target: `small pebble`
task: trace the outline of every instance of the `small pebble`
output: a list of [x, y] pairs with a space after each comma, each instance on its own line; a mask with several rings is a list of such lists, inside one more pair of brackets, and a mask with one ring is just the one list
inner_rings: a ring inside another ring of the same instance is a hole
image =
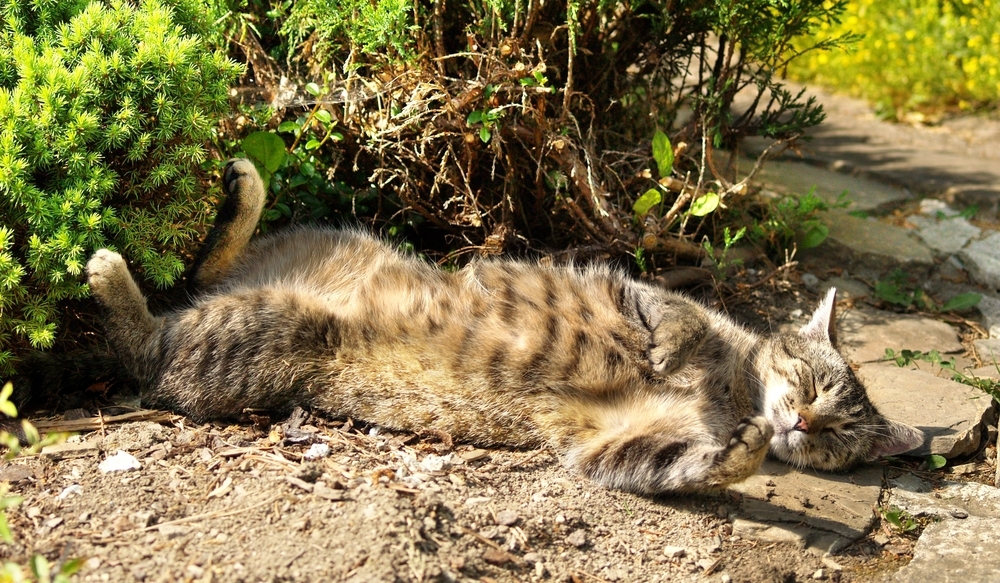
[[504, 510], [497, 513], [496, 520], [498, 525], [508, 526], [512, 526], [518, 522], [519, 518], [518, 514], [514, 511], [508, 510]]
[[803, 273], [801, 276], [801, 280], [804, 285], [809, 289], [813, 289], [817, 287], [819, 283], [819, 278], [811, 273]]
[[534, 564], [542, 562], [544, 560], [542, 556], [538, 553], [534, 552], [529, 552], [524, 555], [523, 558], [524, 561], [529, 564]]
[[826, 575], [825, 570], [821, 568], [814, 572], [812, 576], [812, 579], [819, 580], [825, 579]]
[[873, 541], [880, 546], [884, 546], [889, 543], [890, 540], [889, 537], [883, 534], [878, 534], [873, 537]]
[[330, 447], [325, 443], [313, 443], [303, 456], [307, 460], [314, 460], [327, 457], [330, 453]]
[[663, 548], [663, 554], [669, 558], [680, 558], [686, 556], [686, 549], [681, 547], [673, 546], [667, 546]]
[[843, 566], [838, 563], [828, 556], [823, 556], [821, 561], [825, 566], [833, 571], [839, 572], [843, 570]]
[[588, 541], [587, 540], [586, 532], [582, 529], [578, 529], [569, 534], [566, 539], [569, 543], [578, 548], [586, 546]]
[[968, 517], [969, 515], [967, 512], [961, 509], [953, 509], [950, 513], [951, 516], [958, 519], [963, 519]]
[[63, 500], [72, 495], [80, 495], [84, 492], [81, 486], [77, 484], [73, 484], [68, 486], [61, 491], [58, 496], [59, 500]]
[[732, 582], [732, 578], [728, 573], [724, 573], [721, 575], [721, 579], [722, 583], [730, 583]]
[[102, 473], [135, 470], [141, 467], [140, 463], [133, 455], [119, 449], [114, 455], [110, 456], [100, 463], [98, 467]]

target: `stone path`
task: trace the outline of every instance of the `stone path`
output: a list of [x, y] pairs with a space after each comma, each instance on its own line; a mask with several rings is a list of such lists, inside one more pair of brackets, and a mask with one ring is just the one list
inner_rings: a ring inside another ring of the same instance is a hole
[[[974, 341], [980, 358], [987, 362], [1000, 354], [1000, 152], [1000, 122], [966, 117], [931, 128], [882, 123], [863, 102], [814, 91], [829, 115], [802, 149], [769, 163], [758, 177], [762, 187], [780, 194], [803, 194], [814, 186], [817, 195], [833, 203], [845, 190], [851, 206], [826, 213], [830, 237], [821, 247], [799, 256], [805, 271], [803, 282], [818, 294], [833, 285], [842, 291], [840, 298], [859, 300], [873, 295], [873, 285], [897, 269], [941, 302], [971, 290], [983, 296], [978, 307], [961, 315], [982, 325], [991, 337]], [[769, 461], [760, 474], [735, 489], [744, 498], [731, 517], [734, 535], [770, 542], [794, 542], [819, 554], [835, 553], [872, 531], [880, 508], [897, 508], [928, 523], [912, 550], [912, 561], [890, 577], [893, 582], [956, 581], [970, 583], [1000, 580], [1000, 489], [989, 485], [926, 479], [873, 465], [844, 476], [795, 470]], [[996, 442], [997, 404], [980, 390], [951, 380], [948, 373], [927, 363], [900, 367], [884, 360], [885, 348], [936, 351], [972, 368], [955, 328], [938, 319], [879, 310], [858, 303], [839, 320], [842, 345], [877, 405], [891, 417], [922, 428], [928, 439], [917, 454], [948, 457], [950, 465], [971, 460], [997, 468], [997, 486], [1000, 478], [995, 449], [983, 460], [983, 448]], [[996, 367], [982, 367], [975, 374], [1000, 378]], [[745, 145], [750, 154], [761, 151], [760, 142]], [[960, 213], [972, 204], [978, 206], [976, 213]], [[888, 538], [878, 535], [874, 542], [886, 544]]]

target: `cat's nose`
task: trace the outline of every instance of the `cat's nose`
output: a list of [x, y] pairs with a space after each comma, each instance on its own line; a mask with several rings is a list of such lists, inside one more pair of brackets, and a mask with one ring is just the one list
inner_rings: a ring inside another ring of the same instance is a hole
[[796, 423], [792, 429], [804, 432], [809, 432], [809, 425], [806, 419], [805, 420], [800, 414]]

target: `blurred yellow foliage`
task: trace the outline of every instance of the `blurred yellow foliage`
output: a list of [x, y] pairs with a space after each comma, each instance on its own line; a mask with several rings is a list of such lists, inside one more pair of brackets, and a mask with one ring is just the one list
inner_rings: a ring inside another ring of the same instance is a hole
[[1000, 0], [942, 0], [931, 2], [924, 0], [858, 0], [849, 2], [840, 24], [820, 28], [816, 37], [800, 39], [794, 48], [804, 50], [821, 40], [838, 37], [848, 33], [863, 34], [864, 38], [847, 48], [830, 51], [811, 51], [789, 65], [789, 77], [846, 91], [873, 101], [884, 115], [892, 117], [914, 110], [929, 112], [951, 109], [996, 108], [1000, 103]]

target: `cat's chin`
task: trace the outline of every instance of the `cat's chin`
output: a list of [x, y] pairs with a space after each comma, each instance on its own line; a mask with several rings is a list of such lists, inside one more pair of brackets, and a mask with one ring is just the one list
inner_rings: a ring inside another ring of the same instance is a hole
[[803, 433], [794, 430], [788, 431], [784, 431], [776, 425], [774, 425], [775, 432], [770, 442], [769, 447], [770, 453], [775, 457], [787, 463], [798, 466], [804, 465], [805, 460], [801, 456], [796, 454], [804, 444], [806, 437]]

